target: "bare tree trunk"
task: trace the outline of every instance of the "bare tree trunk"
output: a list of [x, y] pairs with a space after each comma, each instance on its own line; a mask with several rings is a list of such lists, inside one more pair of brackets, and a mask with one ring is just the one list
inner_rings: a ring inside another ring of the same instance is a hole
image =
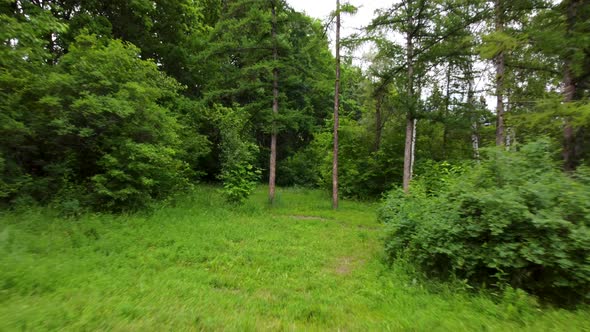
[[479, 161], [480, 157], [479, 148], [479, 142], [478, 127], [477, 122], [473, 122], [472, 125], [472, 133], [471, 138], [472, 142], [473, 156], [474, 159]]
[[412, 145], [414, 124], [412, 116], [408, 113], [406, 120], [405, 146], [404, 155], [404, 161], [403, 184], [403, 188], [404, 192], [409, 193], [409, 186], [412, 176]]
[[[504, 84], [505, 62], [505, 54], [503, 50], [495, 56], [496, 72], [496, 100], [497, 98], [496, 113], [497, 117], [496, 124], [496, 145], [501, 147], [504, 143], [504, 109], [503, 94]], [[502, 0], [495, 0], [495, 32], [502, 32], [504, 28], [504, 24], [503, 15], [504, 17]]]
[[[278, 59], [277, 40], [276, 23], [276, 3], [273, 1], [272, 8], [272, 21], [273, 55], [273, 59], [275, 62], [273, 72], [273, 101], [272, 110], [275, 117], [278, 113], [278, 99], [279, 95], [278, 84], [278, 69], [276, 66], [276, 62]], [[273, 120], [271, 136], [269, 175], [269, 203], [274, 204], [276, 184], [275, 186], [276, 178], [276, 168], [277, 146], [277, 130], [275, 121]]]
[[[504, 133], [505, 139], [505, 147], [506, 151], [510, 151], [512, 148], [512, 146], [516, 144], [516, 134], [515, 130], [511, 127], [505, 127]], [[509, 113], [510, 113], [510, 101], [509, 97], [511, 94], [511, 92], [509, 88], [507, 95], [507, 101], [505, 107], [505, 111]]]
[[373, 149], [375, 152], [379, 150], [381, 143], [381, 139], [383, 126], [382, 121], [382, 107], [384, 97], [382, 95], [378, 95], [377, 98], [376, 102], [375, 119], [375, 139]]
[[471, 116], [471, 128], [472, 130], [471, 134], [471, 138], [473, 153], [473, 158], [479, 162], [480, 157], [479, 148], [479, 127], [478, 120], [475, 110], [475, 104], [474, 87], [473, 76], [471, 73], [471, 67], [469, 70], [469, 78], [468, 89], [467, 102], [468, 106], [472, 113]]
[[418, 119], [414, 117], [413, 121], [411, 149], [410, 169], [410, 178], [412, 178], [415, 159], [416, 136], [416, 128]]
[[[403, 183], [403, 189], [405, 193], [409, 193], [409, 188], [412, 177], [412, 170], [413, 162], [412, 158], [413, 150], [413, 142], [415, 126], [413, 110], [414, 106], [413, 93], [413, 81], [414, 77], [413, 58], [413, 51], [412, 32], [408, 31], [406, 38], [407, 48], [406, 60], [408, 68], [407, 71], [407, 95], [410, 107], [407, 111], [406, 124], [406, 132], [404, 156]], [[414, 26], [411, 23], [412, 19], [410, 19], [410, 27]]]
[[333, 147], [332, 188], [332, 206], [334, 210], [338, 208], [338, 141], [339, 117], [339, 110], [340, 78], [340, 27], [341, 23], [340, 16], [340, 0], [336, 0], [336, 51], [336, 73], [335, 86], [334, 109]]
[[450, 91], [451, 69], [451, 65], [449, 64], [447, 68], [446, 75], [446, 80], [445, 103], [445, 107], [443, 117], [444, 115], [443, 122], [443, 136], [442, 149], [443, 159], [447, 159], [447, 151], [448, 131], [448, 127], [446, 122], [449, 111], [450, 103]]

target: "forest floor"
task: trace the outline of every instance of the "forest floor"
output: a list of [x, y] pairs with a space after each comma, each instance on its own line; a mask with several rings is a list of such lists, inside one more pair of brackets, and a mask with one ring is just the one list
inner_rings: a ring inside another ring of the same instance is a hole
[[255, 330], [325, 330], [360, 331], [370, 330], [453, 331], [491, 330], [496, 331], [587, 331], [590, 326], [590, 309], [570, 311], [531, 305], [528, 297], [513, 296], [499, 301], [493, 295], [476, 293], [452, 284], [418, 281], [400, 264], [391, 267], [384, 263], [382, 237], [384, 227], [375, 220], [378, 204], [343, 201], [338, 211], [331, 211], [329, 197], [323, 192], [298, 189], [280, 189], [274, 208], [267, 207], [265, 189], [261, 187], [243, 207], [231, 207], [224, 203], [215, 188], [199, 187], [193, 194], [148, 213], [117, 216], [89, 214], [76, 219], [59, 218], [49, 210], [33, 208], [23, 211], [0, 214], [0, 331], [25, 330], [113, 330], [118, 331]]

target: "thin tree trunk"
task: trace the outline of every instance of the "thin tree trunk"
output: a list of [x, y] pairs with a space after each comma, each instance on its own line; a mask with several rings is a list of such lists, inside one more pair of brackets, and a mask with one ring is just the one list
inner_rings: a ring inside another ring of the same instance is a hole
[[[496, 124], [496, 145], [501, 147], [504, 143], [504, 106], [503, 97], [505, 66], [505, 54], [503, 50], [495, 56], [496, 72], [496, 100], [497, 98], [496, 113], [497, 117]], [[504, 17], [502, 0], [495, 0], [495, 32], [502, 32], [504, 29], [504, 24], [503, 15]]]
[[443, 117], [444, 115], [443, 122], [443, 136], [442, 149], [443, 159], [447, 159], [447, 149], [448, 131], [448, 127], [446, 122], [449, 111], [450, 103], [450, 84], [451, 68], [450, 64], [447, 68], [446, 77], [446, 84], [445, 107]]
[[335, 86], [334, 109], [333, 147], [332, 188], [332, 206], [334, 210], [338, 208], [338, 141], [339, 117], [339, 105], [340, 83], [340, 26], [341, 22], [340, 17], [340, 1], [336, 0], [336, 50], [336, 73]]
[[472, 135], [471, 135], [473, 154], [473, 158], [478, 161], [479, 161], [480, 157], [479, 148], [479, 142], [478, 127], [477, 122], [473, 122], [472, 125]]
[[[412, 159], [413, 149], [413, 140], [415, 128], [413, 109], [414, 108], [413, 91], [413, 80], [414, 76], [413, 59], [413, 45], [411, 32], [409, 30], [406, 37], [407, 49], [406, 59], [408, 68], [407, 71], [407, 95], [410, 107], [407, 111], [406, 122], [406, 132], [404, 156], [403, 185], [403, 189], [405, 193], [409, 193], [409, 188], [412, 177], [412, 167], [413, 163]], [[414, 25], [410, 23], [410, 28]]]
[[[276, 3], [273, 1], [272, 8], [272, 28], [273, 50], [274, 69], [273, 70], [273, 101], [272, 110], [275, 117], [278, 113], [278, 99], [279, 95], [278, 84], [278, 70], [276, 63], [278, 59], [277, 41], [276, 22]], [[275, 197], [276, 168], [277, 146], [277, 129], [275, 120], [273, 120], [271, 136], [271, 145], [269, 175], [269, 202], [273, 205]]]
[[575, 140], [574, 129], [571, 123], [571, 118], [566, 118], [564, 127], [563, 132], [564, 138], [563, 136], [563, 141], [562, 154], [564, 162], [564, 167], [563, 165], [564, 170], [569, 172], [575, 170], [574, 155], [574, 148]]
[[404, 192], [409, 193], [409, 185], [411, 180], [412, 174], [412, 148], [413, 132], [414, 124], [412, 116], [408, 113], [406, 120], [405, 146], [404, 155], [404, 165], [403, 184], [403, 188]]
[[[476, 114], [471, 114], [471, 146], [473, 149], [473, 159], [479, 161], [479, 120]], [[475, 98], [473, 91], [473, 77], [469, 82], [469, 90], [467, 100], [472, 111], [474, 110]]]
[[383, 126], [382, 121], [382, 106], [384, 97], [381, 95], [377, 96], [375, 115], [375, 139], [373, 149], [375, 152], [379, 150], [381, 143], [382, 130]]
[[478, 122], [479, 120], [475, 112], [475, 102], [474, 87], [473, 76], [471, 72], [471, 67], [469, 70], [469, 76], [468, 91], [467, 100], [468, 106], [471, 111], [471, 130], [472, 128], [471, 138], [473, 153], [473, 158], [479, 162], [480, 157], [479, 148], [479, 127]]
[[412, 178], [414, 165], [415, 159], [416, 136], [416, 128], [418, 119], [417, 118], [413, 118], [412, 135], [411, 150], [410, 169], [410, 178]]
[[[512, 148], [512, 146], [516, 144], [516, 139], [515, 132], [512, 127], [505, 127], [504, 133], [505, 139], [505, 147], [506, 151], [510, 151]], [[509, 97], [511, 94], [510, 88], [507, 92], [506, 102], [505, 107], [505, 111], [510, 114], [510, 99]]]

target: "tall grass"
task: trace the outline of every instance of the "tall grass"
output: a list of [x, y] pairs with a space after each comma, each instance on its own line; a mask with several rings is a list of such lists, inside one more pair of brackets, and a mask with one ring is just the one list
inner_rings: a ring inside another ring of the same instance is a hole
[[76, 219], [64, 219], [51, 210], [34, 208], [0, 215], [0, 331], [25, 330], [117, 330], [121, 331], [168, 330], [428, 330], [455, 331], [468, 330], [535, 331], [544, 330], [581, 331], [590, 325], [590, 311], [584, 308], [574, 311], [537, 307], [528, 296], [516, 291], [496, 297], [489, 294], [474, 294], [460, 288], [460, 283], [451, 285], [426, 281], [412, 274], [409, 265], [401, 260], [391, 267], [384, 265], [381, 239], [383, 228], [375, 219], [376, 204], [343, 201], [338, 211], [331, 210], [329, 197], [322, 192], [299, 189], [281, 189], [272, 208], [266, 204], [266, 191], [261, 187], [243, 207], [225, 204], [215, 188], [201, 187], [189, 195], [156, 207], [149, 213], [126, 215], [88, 214]]

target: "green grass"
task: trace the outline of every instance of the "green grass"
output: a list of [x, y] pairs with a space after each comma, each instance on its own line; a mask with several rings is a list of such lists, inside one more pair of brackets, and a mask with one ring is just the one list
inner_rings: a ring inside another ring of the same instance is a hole
[[202, 187], [175, 204], [156, 209], [153, 213], [122, 216], [86, 215], [77, 220], [60, 219], [44, 208], [0, 215], [0, 331], [27, 330], [113, 330], [117, 331], [252, 330], [353, 330], [467, 331], [482, 330], [508, 331], [583, 330], [590, 326], [590, 311], [584, 308], [572, 311], [531, 306], [527, 297], [514, 296], [505, 301], [494, 301], [491, 295], [469, 293], [453, 286], [415, 280], [400, 264], [390, 268], [383, 263], [381, 237], [382, 227], [375, 219], [377, 204], [344, 201], [338, 211], [331, 211], [329, 197], [321, 192], [295, 189], [280, 189], [275, 208], [267, 207], [264, 188], [260, 188], [244, 207], [225, 206], [215, 189]]

